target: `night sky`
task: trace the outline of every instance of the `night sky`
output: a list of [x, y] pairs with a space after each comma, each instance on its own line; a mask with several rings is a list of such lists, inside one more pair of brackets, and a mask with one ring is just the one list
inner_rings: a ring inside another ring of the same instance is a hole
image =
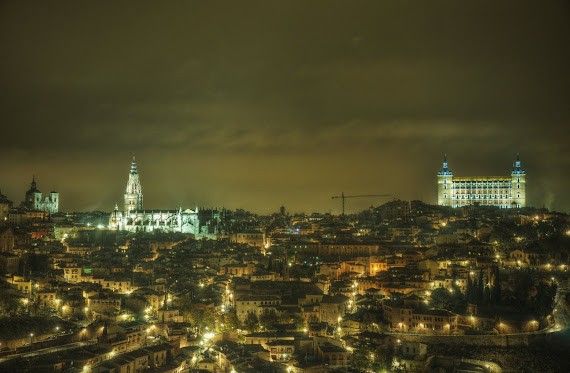
[[[446, 152], [450, 168], [456, 176], [509, 175], [517, 152], [527, 173], [527, 204], [570, 212], [570, 123], [570, 7], [568, 1], [447, 1], [224, 1], [183, 2], [83, 1], [19, 1], [0, 2], [0, 140], [0, 190], [19, 205], [34, 173], [41, 192], [60, 191], [60, 211], [112, 210], [117, 201], [121, 207], [133, 151], [137, 159], [146, 209], [209, 207], [243, 208], [260, 213], [276, 212], [283, 203], [289, 212], [340, 212], [340, 201], [330, 197], [339, 194], [390, 194], [397, 198], [436, 203], [436, 175]], [[374, 198], [346, 201], [349, 213], [390, 199]]]

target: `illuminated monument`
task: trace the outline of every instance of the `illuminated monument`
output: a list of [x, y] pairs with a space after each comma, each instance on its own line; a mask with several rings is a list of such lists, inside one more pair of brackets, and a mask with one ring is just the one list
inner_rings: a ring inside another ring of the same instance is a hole
[[139, 178], [134, 155], [133, 154], [133, 159], [125, 193], [124, 198], [124, 211], [129, 212], [143, 209], [143, 197]]
[[526, 203], [525, 180], [526, 176], [525, 172], [521, 167], [519, 156], [517, 153], [517, 158], [510, 176], [484, 177], [455, 177], [448, 168], [446, 155], [444, 159], [442, 170], [438, 172], [438, 205], [444, 206], [459, 207], [472, 205], [489, 206], [493, 206], [501, 208], [518, 208], [525, 207]]
[[198, 235], [199, 231], [199, 225], [197, 209], [193, 210], [188, 209], [184, 210], [180, 208], [176, 210], [143, 210], [143, 196], [137, 168], [134, 156], [133, 158], [126, 189], [124, 196], [124, 212], [119, 211], [117, 204], [114, 210], [111, 214], [109, 221], [109, 228], [116, 230], [124, 230], [134, 232], [150, 232], [154, 231], [171, 232], [177, 232]]
[[42, 192], [37, 189], [37, 185], [35, 181], [35, 177], [33, 177], [30, 188], [26, 193], [24, 202], [21, 204], [25, 207], [31, 210], [48, 212], [51, 214], [57, 213], [59, 208], [59, 193], [54, 191], [50, 192], [43, 200], [42, 196]]

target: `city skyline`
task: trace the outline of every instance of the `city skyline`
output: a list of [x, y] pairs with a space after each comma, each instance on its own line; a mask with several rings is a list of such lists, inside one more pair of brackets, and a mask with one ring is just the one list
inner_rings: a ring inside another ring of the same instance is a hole
[[[370, 206], [378, 206], [390, 200], [403, 199], [394, 194], [390, 194], [386, 195], [380, 195], [376, 196], [372, 195], [362, 199], [348, 200], [347, 205], [347, 213], [356, 213]], [[189, 204], [181, 204], [174, 206], [154, 206], [149, 210], [156, 210], [178, 208], [186, 208], [196, 206], [200, 208], [207, 208], [212, 207], [216, 208], [225, 207], [231, 209], [240, 208], [261, 214], [268, 213], [276, 213], [278, 209], [272, 210], [270, 208], [266, 211], [257, 211], [248, 209], [247, 206], [233, 206], [224, 204], [200, 205], [193, 204], [193, 206], [191, 201]], [[335, 201], [330, 203], [332, 207], [327, 211], [292, 211], [295, 213], [328, 212], [335, 214], [341, 214], [342, 210], [342, 205]], [[138, 166], [135, 162], [135, 155], [133, 152], [132, 159], [132, 164], [130, 164], [128, 175], [124, 180], [128, 180], [127, 185], [127, 190], [129, 189], [130, 181], [134, 169], [138, 180], [139, 175], [137, 170]], [[427, 200], [423, 200], [419, 198], [414, 198], [421, 201], [435, 205], [439, 204], [438, 203], [436, 195], [435, 201]], [[35, 188], [37, 175], [33, 175], [32, 180], [33, 188]], [[114, 203], [120, 205], [120, 211], [124, 210], [122, 202], [118, 201]], [[53, 188], [50, 188], [49, 192], [58, 192], [60, 191]], [[64, 210], [63, 212], [82, 211], [78, 209], [74, 210]], [[17, 199], [13, 199], [14, 205], [18, 205], [19, 203]], [[383, 201], [378, 203], [368, 203], [368, 201]], [[529, 207], [544, 207], [546, 206], [541, 206], [529, 205]], [[489, 175], [492, 177], [496, 177], [498, 175]], [[459, 176], [466, 176], [460, 173], [459, 173]], [[48, 192], [48, 190], [44, 188], [44, 192]], [[121, 194], [121, 198], [123, 198], [125, 194]], [[112, 211], [104, 209], [100, 211]], [[413, 198], [406, 200], [415, 200]], [[160, 199], [154, 198], [155, 201]], [[346, 193], [348, 195], [354, 193]], [[140, 183], [138, 188], [141, 188]], [[360, 207], [354, 207], [354, 205], [358, 206]], [[49, 193], [43, 193], [46, 195]]]
[[36, 1], [7, 0], [0, 2], [0, 223], [0, 371], [14, 372], [175, 373], [442, 372], [570, 372], [570, 195], [567, 191], [570, 180], [570, 3], [559, 0], [540, 2], [530, 0], [409, 2], [316, 0], [190, 1]]
[[[499, 3], [492, 3], [384, 4], [353, 4], [348, 8], [343, 2], [259, 3], [253, 6], [175, 3], [159, 7], [141, 1], [137, 9], [122, 4], [90, 3], [80, 7], [72, 1], [58, 8], [40, 2], [32, 8], [21, 2], [6, 2], [0, 13], [0, 42], [6, 57], [0, 62], [2, 129], [3, 145], [0, 149], [0, 188], [14, 203], [19, 203], [35, 174], [41, 191], [59, 190], [62, 210], [111, 210], [123, 197], [126, 165], [134, 151], [138, 156], [146, 206], [157, 209], [190, 206], [242, 208], [261, 213], [276, 211], [283, 204], [290, 211], [341, 213], [341, 204], [329, 197], [341, 194], [393, 194], [396, 198], [437, 203], [437, 194], [433, 187], [444, 152], [458, 175], [504, 175], [519, 151], [529, 177], [528, 205], [570, 212], [568, 141], [570, 65], [570, 24], [567, 20], [568, 5], [560, 1], [537, 5], [533, 2]], [[347, 212], [354, 212], [387, 200], [361, 199], [347, 203]]]

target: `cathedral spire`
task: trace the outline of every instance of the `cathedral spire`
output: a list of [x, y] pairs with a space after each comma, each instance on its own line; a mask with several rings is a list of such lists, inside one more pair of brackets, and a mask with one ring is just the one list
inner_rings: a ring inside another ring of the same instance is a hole
[[524, 174], [525, 172], [521, 167], [520, 157], [520, 153], [517, 152], [517, 155], [514, 167], [513, 168], [512, 174]]
[[452, 173], [448, 168], [447, 157], [446, 153], [444, 153], [444, 157], [442, 170], [440, 171], [439, 172], [440, 175], [451, 175]]
[[126, 191], [124, 198], [124, 211], [127, 212], [135, 210], [142, 210], [143, 206], [143, 199], [139, 177], [135, 159], [134, 152], [133, 154], [132, 163], [127, 184]]
[[132, 174], [136, 174], [138, 173], [135, 159], [135, 153], [133, 153], [133, 157], [132, 162], [131, 169], [130, 173]]

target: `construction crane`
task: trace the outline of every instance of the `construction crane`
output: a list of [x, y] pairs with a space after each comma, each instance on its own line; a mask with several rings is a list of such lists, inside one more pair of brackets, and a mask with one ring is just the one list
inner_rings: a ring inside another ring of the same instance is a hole
[[391, 195], [385, 194], [363, 195], [345, 195], [343, 191], [340, 196], [333, 196], [332, 199], [342, 199], [342, 214], [344, 217], [345, 213], [345, 199], [347, 198], [351, 198], [370, 197], [388, 197]]

